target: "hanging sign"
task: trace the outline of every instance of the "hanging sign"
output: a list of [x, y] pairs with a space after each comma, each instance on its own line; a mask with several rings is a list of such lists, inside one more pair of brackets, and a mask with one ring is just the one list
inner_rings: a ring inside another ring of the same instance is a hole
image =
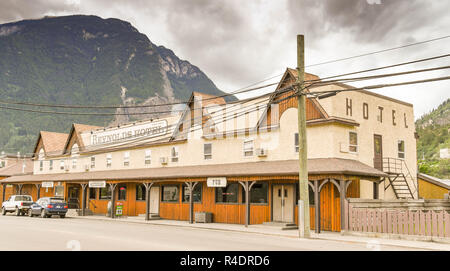
[[45, 188], [52, 188], [54, 185], [54, 183], [52, 182], [42, 182], [42, 187]]
[[106, 186], [106, 181], [89, 181], [89, 187], [92, 188], [105, 188]]
[[226, 177], [211, 177], [207, 178], [207, 186], [210, 187], [226, 187], [227, 185], [227, 181]]

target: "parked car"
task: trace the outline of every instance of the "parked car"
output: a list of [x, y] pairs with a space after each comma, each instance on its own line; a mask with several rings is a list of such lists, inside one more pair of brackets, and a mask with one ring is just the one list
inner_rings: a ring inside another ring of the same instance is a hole
[[31, 205], [31, 208], [29, 214], [30, 217], [36, 216], [40, 216], [39, 215], [43, 218], [47, 218], [52, 216], [53, 215], [59, 215], [61, 218], [65, 218], [66, 214], [68, 210], [68, 205], [64, 200], [63, 198], [51, 197], [43, 197], [45, 198], [40, 198], [38, 201]]
[[33, 200], [31, 196], [27, 195], [12, 195], [8, 200], [2, 203], [2, 215], [6, 215], [6, 213], [10, 212], [14, 212], [16, 216], [23, 215], [28, 213], [32, 204], [33, 204]]

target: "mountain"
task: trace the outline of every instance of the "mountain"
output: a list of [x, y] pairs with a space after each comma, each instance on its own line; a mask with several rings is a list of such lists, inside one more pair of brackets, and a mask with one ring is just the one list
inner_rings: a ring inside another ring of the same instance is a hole
[[[117, 19], [105, 19], [95, 16], [74, 15], [76, 16], [50, 17], [34, 20], [27, 20], [0, 25], [0, 107], [25, 107], [20, 105], [2, 104], [1, 101], [16, 101], [38, 103], [80, 105], [148, 105], [160, 103], [168, 103], [187, 100], [194, 90], [215, 95], [224, 95], [199, 68], [184, 60], [179, 59], [172, 50], [154, 44], [128, 22]], [[0, 109], [0, 149], [9, 152], [30, 152], [40, 130], [59, 132], [67, 132], [72, 122], [104, 126], [150, 117], [128, 115], [116, 117], [110, 116], [86, 116], [31, 113]], [[28, 109], [51, 111], [119, 113], [154, 112], [169, 112], [171, 107], [158, 107], [151, 110], [147, 108], [135, 109], [83, 109], [32, 107]], [[236, 99], [230, 96], [229, 100]]]
[[440, 159], [439, 156], [440, 149], [446, 148], [450, 148], [450, 99], [445, 100], [439, 107], [427, 114], [426, 114], [416, 121], [416, 130], [419, 136], [417, 143], [417, 154], [420, 172], [441, 178], [450, 179], [450, 159]]

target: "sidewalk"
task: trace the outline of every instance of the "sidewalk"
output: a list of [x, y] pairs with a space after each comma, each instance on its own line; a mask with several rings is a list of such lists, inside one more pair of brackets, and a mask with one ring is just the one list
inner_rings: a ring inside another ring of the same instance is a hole
[[[162, 226], [187, 227], [188, 228], [209, 230], [228, 231], [241, 232], [268, 235], [279, 236], [293, 238], [298, 238], [298, 230], [282, 230], [277, 227], [262, 225], [250, 225], [247, 227], [243, 226], [245, 225], [217, 223], [196, 223], [190, 224], [186, 221], [170, 220], [165, 220], [165, 219], [145, 221], [145, 217], [124, 217], [112, 219], [105, 216], [94, 215], [92, 216], [72, 216], [69, 218], [78, 219], [83, 219], [105, 221], [121, 223], [131, 223], [146, 224]], [[357, 236], [342, 235], [336, 232], [325, 232], [318, 234], [311, 232], [311, 239], [336, 241], [343, 242], [362, 243], [367, 244], [368, 248], [372, 248], [376, 251], [378, 246], [386, 245], [410, 248], [417, 248], [427, 250], [437, 250], [450, 251], [450, 245], [441, 243], [421, 241], [415, 241], [391, 239], [363, 237]]]

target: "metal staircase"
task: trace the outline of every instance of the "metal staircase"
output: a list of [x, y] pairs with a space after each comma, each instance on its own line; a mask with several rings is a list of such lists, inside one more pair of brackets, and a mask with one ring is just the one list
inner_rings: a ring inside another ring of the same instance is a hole
[[[384, 189], [387, 190], [391, 185], [397, 199], [416, 199], [417, 189], [416, 183], [416, 179], [411, 175], [406, 163], [403, 159], [393, 158], [383, 158], [382, 164], [384, 173], [388, 174], [388, 183], [385, 179], [384, 185], [385, 183]], [[414, 190], [411, 189], [414, 188]]]

